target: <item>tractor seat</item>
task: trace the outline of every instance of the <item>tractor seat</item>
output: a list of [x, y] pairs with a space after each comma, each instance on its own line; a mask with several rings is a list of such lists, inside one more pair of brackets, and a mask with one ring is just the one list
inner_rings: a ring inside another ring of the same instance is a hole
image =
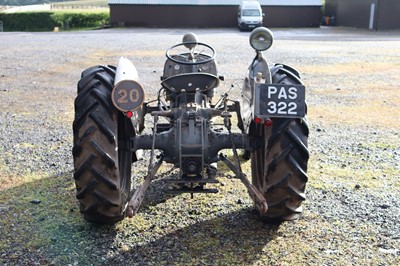
[[161, 82], [162, 86], [174, 92], [180, 92], [184, 90], [187, 92], [192, 93], [196, 92], [197, 89], [201, 91], [207, 91], [216, 87], [219, 85], [219, 78], [215, 75], [208, 73], [185, 73], [172, 76], [165, 79]]

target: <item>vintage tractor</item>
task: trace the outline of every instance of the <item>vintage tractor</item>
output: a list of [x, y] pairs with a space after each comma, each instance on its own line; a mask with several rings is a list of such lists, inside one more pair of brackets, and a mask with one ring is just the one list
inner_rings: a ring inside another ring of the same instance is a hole
[[[214, 182], [218, 184], [216, 163], [222, 160], [245, 185], [261, 219], [265, 221], [279, 221], [297, 219], [302, 213], [301, 203], [305, 200], [305, 189], [308, 178], [306, 171], [309, 154], [307, 146], [308, 128], [306, 120], [305, 88], [296, 70], [283, 64], [269, 66], [263, 54], [272, 45], [273, 35], [269, 29], [262, 27], [254, 30], [250, 35], [250, 44], [257, 52], [246, 73], [239, 99], [231, 99], [228, 93], [223, 94], [219, 99], [215, 100], [215, 90], [224, 79], [218, 72], [214, 49], [207, 44], [199, 42], [193, 33], [185, 34], [182, 42], [167, 49], [160, 89], [155, 100], [147, 101], [143, 87], [137, 81], [138, 75], [133, 63], [122, 57], [116, 68], [112, 66], [94, 66], [84, 71], [77, 87], [78, 94], [75, 101], [75, 119], [73, 124], [74, 142], [73, 150], [74, 164], [74, 177], [81, 211], [87, 221], [108, 224], [117, 222], [138, 212], [146, 191], [153, 180], [157, 179], [157, 171], [163, 162], [172, 164], [180, 172], [173, 177], [163, 178], [162, 182], [169, 182], [172, 189], [182, 192], [195, 193], [216, 193], [216, 189], [210, 188]], [[142, 184], [132, 189], [131, 174], [143, 151], [147, 154], [149, 165]], [[251, 161], [251, 182], [242, 170], [238, 149]], [[220, 152], [228, 149], [232, 150], [230, 158]], [[147, 124], [153, 124], [145, 131]]]

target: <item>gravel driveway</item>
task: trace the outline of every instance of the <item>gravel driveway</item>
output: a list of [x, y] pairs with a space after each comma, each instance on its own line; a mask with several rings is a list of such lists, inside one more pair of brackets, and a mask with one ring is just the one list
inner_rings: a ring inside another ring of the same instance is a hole
[[[194, 200], [185, 194], [172, 197], [164, 192], [165, 184], [157, 180], [150, 188], [138, 215], [113, 226], [96, 226], [86, 223], [80, 215], [72, 175], [72, 135], [73, 103], [81, 70], [97, 64], [115, 64], [121, 55], [130, 58], [137, 67], [140, 80], [149, 98], [153, 99], [158, 89], [167, 47], [179, 42], [183, 34], [189, 31], [184, 29], [111, 29], [103, 31], [43, 33], [0, 33], [0, 261], [2, 265], [97, 265], [101, 264], [154, 265], [400, 265], [400, 96], [400, 32], [373, 32], [341, 28], [275, 30], [276, 40], [271, 50], [265, 53], [271, 63], [285, 63], [298, 69], [307, 87], [307, 100], [309, 108], [310, 138], [309, 180], [304, 215], [300, 220], [276, 225], [268, 225], [258, 221], [244, 186], [226, 170], [218, 173], [220, 194], [195, 196]], [[248, 43], [248, 34], [232, 29], [194, 29], [200, 40], [216, 48], [220, 73], [226, 77], [219, 90], [222, 94], [233, 84], [239, 85], [254, 54]], [[145, 161], [134, 169], [138, 175], [146, 173]], [[234, 90], [231, 98], [238, 97], [240, 91]], [[250, 174], [248, 161], [242, 167]], [[160, 173], [168, 172], [170, 166], [165, 166]]]

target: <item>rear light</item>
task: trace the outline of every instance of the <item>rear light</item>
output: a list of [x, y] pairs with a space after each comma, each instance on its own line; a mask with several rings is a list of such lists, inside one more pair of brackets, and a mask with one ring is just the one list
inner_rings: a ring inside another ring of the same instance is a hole
[[254, 120], [255, 123], [260, 124], [264, 121], [260, 118], [258, 117], [255, 117]]
[[264, 122], [264, 126], [267, 127], [271, 127], [273, 123], [271, 119], [266, 119]]
[[132, 118], [133, 114], [133, 112], [131, 111], [127, 111], [125, 114], [126, 117], [128, 118]]
[[264, 124], [265, 127], [271, 127], [273, 123], [271, 119], [269, 118], [265, 119], [265, 120], [259, 117], [255, 117], [254, 120], [255, 123], [258, 124]]

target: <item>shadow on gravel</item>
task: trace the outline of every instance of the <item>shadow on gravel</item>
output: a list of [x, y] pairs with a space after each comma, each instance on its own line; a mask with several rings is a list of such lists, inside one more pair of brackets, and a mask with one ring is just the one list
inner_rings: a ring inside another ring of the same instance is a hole
[[[270, 225], [264, 224], [258, 221], [255, 213], [252, 208], [246, 208], [238, 211], [223, 214], [211, 219], [197, 222], [162, 236], [146, 244], [137, 243], [136, 245], [108, 260], [107, 264], [115, 265], [123, 263], [129, 265], [239, 265], [250, 265], [259, 260], [262, 254], [268, 252], [265, 248], [271, 240], [275, 238], [280, 225]], [[158, 228], [153, 228], [156, 232]]]
[[[239, 210], [233, 211], [226, 210], [218, 214], [196, 213], [196, 209], [190, 210], [184, 208], [179, 211], [183, 221], [168, 220], [172, 214], [158, 215], [154, 214], [154, 206], [159, 205], [159, 209], [165, 209], [162, 205], [182, 193], [172, 194], [167, 192], [172, 185], [162, 180], [153, 181], [146, 193], [144, 201], [138, 212], [146, 215], [146, 219], [151, 219], [151, 227], [144, 232], [131, 231], [134, 226], [126, 225], [121, 234], [128, 237], [119, 235], [117, 240], [124, 248], [117, 251], [114, 255], [106, 260], [105, 264], [114, 265], [124, 264], [129, 265], [220, 265], [251, 264], [257, 261], [270, 241], [274, 239], [279, 228], [279, 224], [265, 224], [259, 220], [254, 208], [247, 206]], [[140, 240], [136, 242], [132, 242], [137, 236]], [[190, 197], [189, 193], [184, 193], [185, 197]], [[134, 217], [132, 223], [139, 222]], [[190, 225], [182, 227], [185, 223]], [[173, 175], [166, 178], [174, 178]]]
[[[75, 190], [72, 172], [58, 174], [54, 176], [41, 178], [33, 177], [34, 181], [27, 181], [18, 186], [4, 185], [4, 181], [12, 180], [14, 178], [0, 176], [2, 183], [0, 190], [0, 265], [60, 265], [75, 264], [84, 265], [101, 262], [103, 254], [111, 247], [116, 234], [115, 228], [111, 226], [98, 226], [87, 223], [80, 215], [78, 203], [75, 198]], [[25, 174], [24, 179], [31, 179], [30, 175]]]
[[[177, 265], [198, 265], [233, 264], [237, 263], [250, 264], [258, 259], [266, 245], [274, 238], [279, 225], [266, 225], [259, 221], [253, 209], [248, 207], [227, 213], [198, 215], [187, 214], [187, 209], [181, 212], [185, 212], [182, 223], [177, 225], [172, 221], [166, 221], [164, 215], [152, 215], [151, 206], [162, 204], [173, 196], [164, 192], [168, 186], [162, 180], [154, 183], [146, 195], [146, 199], [140, 211], [144, 215], [151, 217], [151, 227], [145, 231], [139, 231], [130, 223], [121, 223], [111, 226], [100, 226], [88, 223], [83, 218], [79, 212], [78, 202], [75, 198], [75, 188], [71, 171], [26, 182], [14, 187], [1, 186], [0, 201], [0, 265], [99, 265], [103, 264], [116, 265]], [[133, 225], [141, 220], [132, 220]]]
[[[139, 211], [141, 211], [145, 209], [147, 209], [152, 206], [157, 206], [158, 204], [166, 202], [167, 200], [175, 197], [183, 193], [181, 192], [172, 193], [168, 191], [171, 189], [171, 184], [167, 183], [166, 181], [161, 179], [162, 180], [158, 180], [152, 181], [150, 185], [145, 194], [145, 197]], [[177, 176], [171, 176], [167, 178], [177, 178]]]

